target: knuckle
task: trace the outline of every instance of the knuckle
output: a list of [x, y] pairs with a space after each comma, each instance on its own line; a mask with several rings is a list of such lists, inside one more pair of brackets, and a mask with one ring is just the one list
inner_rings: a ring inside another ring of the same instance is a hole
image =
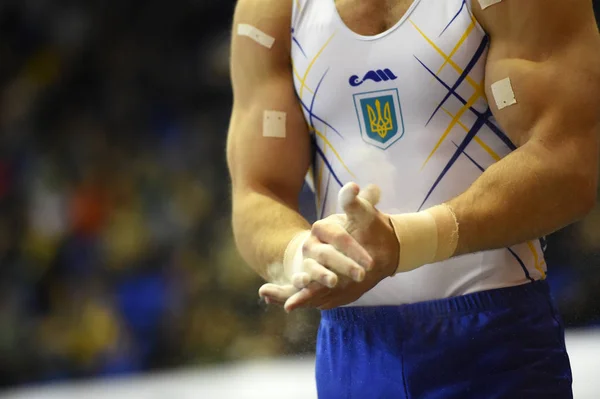
[[328, 261], [328, 255], [326, 252], [327, 248], [322, 248], [321, 250], [316, 253], [314, 258], [318, 263], [323, 264]]
[[311, 231], [314, 236], [321, 240], [326, 240], [328, 241], [337, 234], [345, 230], [338, 224], [334, 222], [325, 219], [315, 222], [313, 225]]
[[312, 246], [309, 240], [306, 240], [302, 245], [302, 252], [304, 255], [309, 254]]
[[375, 263], [374, 259], [370, 258], [372, 259], [370, 259], [366, 262], [367, 264], [368, 269], [373, 269], [375, 267]]
[[345, 235], [345, 231], [341, 228], [340, 229], [334, 228], [336, 229], [332, 229], [331, 234], [334, 244], [335, 243], [339, 242], [343, 237]]
[[302, 266], [303, 272], [304, 272], [310, 275], [312, 274], [313, 266], [312, 259], [308, 258], [306, 259], [304, 259]]
[[310, 259], [308, 263], [306, 264], [305, 265], [305, 271], [310, 275], [312, 280], [315, 280], [321, 271], [323, 270], [323, 266], [315, 259]]
[[318, 247], [319, 241], [318, 239], [313, 236], [310, 236], [302, 245], [302, 252], [305, 256], [315, 251], [315, 248]]
[[344, 247], [348, 247], [352, 245], [353, 241], [352, 237], [348, 234], [348, 233], [344, 232], [340, 234], [339, 239], [340, 244], [344, 246]]
[[340, 218], [338, 217], [341, 215], [337, 214], [333, 214], [319, 221], [325, 223], [329, 224], [338, 222]]
[[317, 234], [322, 233], [325, 228], [326, 230], [326, 222], [322, 220], [320, 220], [313, 223], [311, 231], [312, 231], [312, 233], [316, 235]]

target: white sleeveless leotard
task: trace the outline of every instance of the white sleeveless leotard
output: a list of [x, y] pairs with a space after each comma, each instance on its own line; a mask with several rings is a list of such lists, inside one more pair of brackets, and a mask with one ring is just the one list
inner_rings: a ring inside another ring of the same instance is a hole
[[[293, 18], [291, 23], [293, 68], [296, 91], [315, 141], [315, 157], [311, 174], [316, 196], [317, 216], [321, 218], [341, 211], [337, 203], [337, 195], [343, 184], [353, 181], [363, 186], [373, 182], [382, 188], [379, 210], [388, 213], [416, 212], [444, 202], [462, 193], [491, 165], [514, 150], [515, 146], [499, 127], [492, 116], [485, 97], [483, 81], [489, 39], [472, 15], [468, 0], [416, 0], [398, 23], [387, 31], [375, 36], [361, 36], [350, 30], [340, 18], [333, 0], [294, 0]], [[465, 255], [385, 279], [354, 304], [364, 306], [405, 304], [466, 294], [479, 291], [517, 285], [545, 278], [546, 269], [541, 241], [537, 240], [508, 248]]]

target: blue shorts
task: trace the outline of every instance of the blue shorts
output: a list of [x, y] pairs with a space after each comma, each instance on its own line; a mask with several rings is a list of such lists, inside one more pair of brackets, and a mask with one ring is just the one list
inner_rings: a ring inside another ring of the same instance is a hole
[[521, 286], [487, 291], [464, 296], [399, 306], [340, 308], [323, 312], [318, 335], [316, 375], [319, 398], [325, 399], [366, 398], [455, 399], [528, 398], [572, 398], [572, 376], [564, 339], [564, 330], [546, 282], [536, 282]]

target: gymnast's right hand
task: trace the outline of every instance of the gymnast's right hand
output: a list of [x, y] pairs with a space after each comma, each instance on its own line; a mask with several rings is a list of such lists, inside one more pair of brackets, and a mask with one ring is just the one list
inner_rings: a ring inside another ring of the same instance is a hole
[[[285, 282], [281, 284], [264, 284], [259, 291], [259, 295], [264, 298], [270, 303], [278, 303], [283, 304], [278, 298], [291, 295], [308, 285], [312, 281], [317, 282], [326, 287], [333, 288], [337, 285], [340, 277], [347, 277], [354, 281], [359, 282], [364, 280], [366, 272], [372, 269], [374, 263], [372, 257], [346, 230], [347, 217], [343, 214], [335, 214], [314, 223], [310, 230], [299, 232], [289, 243], [285, 251], [283, 269]], [[286, 291], [286, 295], [282, 295], [282, 290]]]

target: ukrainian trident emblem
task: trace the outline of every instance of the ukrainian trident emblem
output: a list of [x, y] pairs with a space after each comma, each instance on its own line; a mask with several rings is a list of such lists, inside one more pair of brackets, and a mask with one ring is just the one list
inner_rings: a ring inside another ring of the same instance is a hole
[[404, 132], [404, 126], [398, 93], [397, 89], [366, 93], [362, 93], [354, 95], [355, 106], [363, 140], [382, 149], [386, 149], [403, 136]]
[[372, 132], [376, 133], [383, 139], [385, 139], [387, 135], [394, 127], [394, 125], [390, 109], [390, 102], [388, 101], [385, 102], [383, 114], [381, 108], [381, 101], [378, 97], [375, 101], [376, 112], [372, 106], [367, 104], [366, 106], [368, 113], [370, 124], [370, 128]]

